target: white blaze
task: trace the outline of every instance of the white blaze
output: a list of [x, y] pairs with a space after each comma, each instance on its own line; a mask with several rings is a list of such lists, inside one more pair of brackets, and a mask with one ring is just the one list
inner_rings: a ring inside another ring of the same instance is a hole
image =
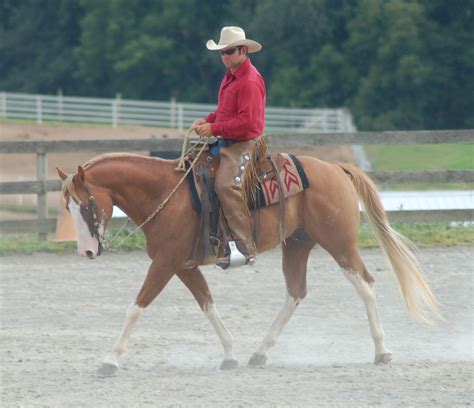
[[99, 243], [96, 237], [92, 237], [88, 227], [82, 216], [80, 212], [80, 206], [73, 200], [69, 198], [69, 209], [75, 223], [77, 231], [77, 237], [78, 253], [82, 256], [87, 256], [87, 251], [90, 251], [94, 257], [97, 255]]

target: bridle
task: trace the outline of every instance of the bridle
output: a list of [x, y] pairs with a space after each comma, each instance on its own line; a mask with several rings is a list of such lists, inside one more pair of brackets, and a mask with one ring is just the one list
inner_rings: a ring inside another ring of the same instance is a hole
[[78, 203], [69, 191], [70, 197], [73, 200], [79, 205], [79, 210], [81, 215], [86, 223], [87, 226], [92, 237], [96, 238], [98, 242], [98, 254], [96, 255], [101, 255], [104, 249], [104, 244], [105, 240], [103, 236], [100, 232], [100, 228], [105, 222], [105, 217], [98, 213], [95, 197], [91, 194], [88, 188], [84, 185], [86, 191], [88, 196], [87, 205], [83, 205], [80, 199]]

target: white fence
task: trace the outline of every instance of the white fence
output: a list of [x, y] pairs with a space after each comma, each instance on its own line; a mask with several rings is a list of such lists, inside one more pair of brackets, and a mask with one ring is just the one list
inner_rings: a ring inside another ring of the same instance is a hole
[[[114, 99], [77, 97], [66, 97], [61, 94], [55, 95], [40, 95], [4, 92], [0, 92], [0, 118], [23, 119], [33, 120], [40, 124], [48, 121], [65, 122], [80, 122], [109, 124], [114, 127], [121, 125], [153, 126], [179, 129], [181, 131], [189, 127], [195, 119], [203, 117], [216, 108], [213, 104], [201, 104], [183, 103], [172, 100], [168, 102], [159, 102], [122, 99], [118, 97]], [[266, 107], [266, 132], [317, 132], [321, 133], [332, 132], [351, 132], [355, 131], [350, 112], [346, 109], [306, 109]]]

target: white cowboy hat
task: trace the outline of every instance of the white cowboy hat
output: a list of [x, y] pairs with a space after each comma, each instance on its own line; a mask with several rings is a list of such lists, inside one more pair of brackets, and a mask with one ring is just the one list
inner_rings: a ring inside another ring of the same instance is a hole
[[259, 51], [262, 49], [262, 45], [255, 41], [246, 38], [244, 30], [242, 28], [233, 26], [222, 27], [219, 42], [217, 45], [213, 39], [207, 41], [206, 45], [209, 50], [221, 50], [227, 48], [239, 46], [246, 46], [249, 53], [254, 53]]

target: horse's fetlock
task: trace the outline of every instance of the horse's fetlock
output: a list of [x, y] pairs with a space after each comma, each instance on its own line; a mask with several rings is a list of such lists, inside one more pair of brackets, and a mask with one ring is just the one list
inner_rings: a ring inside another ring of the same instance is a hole
[[276, 342], [276, 340], [274, 339], [270, 339], [265, 342], [268, 348], [270, 348], [274, 346], [275, 346]]
[[120, 355], [124, 353], [126, 349], [126, 343], [116, 343], [114, 346], [113, 351], [116, 355]]

